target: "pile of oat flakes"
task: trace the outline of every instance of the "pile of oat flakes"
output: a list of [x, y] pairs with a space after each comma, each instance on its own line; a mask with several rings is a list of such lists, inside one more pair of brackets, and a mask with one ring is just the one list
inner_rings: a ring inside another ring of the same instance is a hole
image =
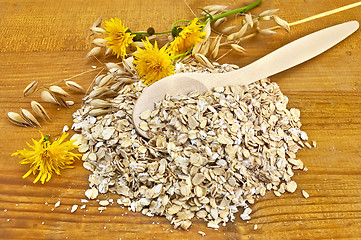
[[[110, 192], [120, 195], [116, 202], [134, 212], [140, 212], [148, 216], [164, 216], [176, 227], [187, 229], [191, 226], [193, 218], [204, 219], [209, 227], [218, 229], [220, 225], [235, 220], [235, 214], [242, 208], [241, 219], [250, 220], [251, 206], [258, 196], [264, 196], [267, 190], [272, 191], [278, 197], [286, 191], [294, 192], [298, 186], [292, 179], [294, 169], [304, 169], [303, 162], [296, 158], [296, 152], [306, 145], [310, 147], [306, 133], [300, 130], [300, 112], [297, 108], [287, 109], [288, 98], [282, 94], [277, 84], [264, 79], [248, 86], [234, 86], [216, 89], [205, 94], [193, 92], [185, 96], [166, 96], [164, 100], [156, 104], [155, 110], [142, 113], [142, 128], [153, 137], [149, 140], [144, 139], [138, 135], [132, 124], [132, 108], [144, 88], [136, 77], [122, 70], [113, 68], [105, 75], [98, 77], [91, 93], [85, 98], [83, 107], [73, 114], [74, 120], [73, 129], [80, 133], [73, 136], [79, 146], [79, 151], [83, 153], [83, 166], [91, 172], [89, 176], [89, 188], [85, 193], [89, 199], [96, 199], [99, 193], [104, 194]], [[210, 71], [203, 67], [181, 64], [177, 66], [179, 72], [201, 72]], [[238, 66], [215, 64], [215, 69], [211, 72], [223, 72], [235, 70]], [[107, 79], [107, 84], [101, 84], [103, 79]]]

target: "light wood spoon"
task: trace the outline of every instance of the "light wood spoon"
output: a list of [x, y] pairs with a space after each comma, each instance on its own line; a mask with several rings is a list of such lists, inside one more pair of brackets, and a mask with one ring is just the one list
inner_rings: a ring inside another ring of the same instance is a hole
[[141, 121], [140, 114], [144, 111], [153, 109], [155, 103], [162, 100], [166, 94], [171, 95], [184, 95], [192, 91], [197, 90], [202, 93], [209, 91], [215, 87], [219, 87], [235, 85], [246, 85], [278, 73], [295, 66], [312, 58], [322, 53], [346, 38], [358, 29], [359, 25], [358, 21], [350, 21], [318, 31], [296, 40], [282, 47], [254, 62], [238, 70], [232, 72], [211, 74], [207, 73], [182, 73], [172, 75], [158, 81], [145, 89], [138, 99], [133, 110], [133, 120], [134, 126], [138, 133], [145, 138], [149, 138], [146, 132], [142, 131], [139, 127]]

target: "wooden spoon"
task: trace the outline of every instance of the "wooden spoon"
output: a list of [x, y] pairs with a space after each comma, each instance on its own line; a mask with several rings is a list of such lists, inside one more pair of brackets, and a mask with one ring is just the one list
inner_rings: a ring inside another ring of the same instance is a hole
[[359, 25], [358, 21], [352, 21], [333, 26], [316, 32], [296, 40], [282, 47], [254, 62], [238, 70], [232, 72], [211, 74], [207, 73], [182, 73], [172, 75], [158, 81], [145, 89], [138, 99], [133, 110], [133, 122], [135, 128], [142, 137], [149, 138], [146, 132], [142, 131], [139, 127], [140, 122], [142, 121], [139, 117], [142, 112], [146, 110], [152, 110], [155, 103], [163, 99], [166, 94], [171, 95], [184, 95], [192, 91], [197, 90], [202, 93], [209, 91], [215, 87], [219, 87], [235, 85], [246, 85], [278, 73], [295, 66], [312, 58], [322, 53], [346, 38], [358, 29]]

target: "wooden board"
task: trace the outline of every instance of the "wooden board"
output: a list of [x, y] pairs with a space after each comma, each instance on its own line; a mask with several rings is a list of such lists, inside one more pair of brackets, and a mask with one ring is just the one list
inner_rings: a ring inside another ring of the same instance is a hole
[[[0, 239], [193, 239], [340, 239], [361, 238], [361, 56], [361, 30], [329, 51], [302, 65], [271, 78], [280, 85], [282, 92], [289, 97], [289, 107], [300, 108], [303, 127], [311, 139], [317, 141], [317, 148], [299, 151], [298, 157], [302, 159], [309, 170], [305, 172], [296, 172], [295, 178], [299, 189], [294, 193], [277, 197], [270, 193], [255, 202], [250, 222], [244, 222], [240, 218], [217, 231], [207, 228], [203, 221], [195, 221], [190, 231], [174, 230], [167, 220], [161, 217], [152, 218], [128, 211], [114, 204], [101, 214], [97, 209], [98, 205], [95, 201], [88, 202], [85, 210], [78, 210], [71, 214], [69, 210], [73, 204], [80, 204], [88, 185], [88, 171], [82, 168], [81, 161], [76, 162], [75, 169], [63, 171], [61, 176], [54, 176], [50, 182], [44, 185], [32, 183], [32, 178], [21, 179], [28, 167], [19, 164], [17, 158], [9, 156], [14, 152], [25, 147], [25, 142], [33, 138], [38, 139], [39, 135], [36, 129], [25, 129], [11, 125], [5, 117], [7, 111], [18, 111], [20, 107], [29, 109], [30, 98], [22, 98], [23, 87], [37, 78], [42, 83], [50, 83], [90, 69], [94, 62], [88, 62], [84, 57], [89, 49], [88, 28], [98, 16], [102, 15], [105, 19], [118, 16], [133, 30], [144, 30], [151, 25], [158, 30], [166, 30], [177, 19], [191, 19], [193, 15], [183, 1], [156, 0], [150, 1], [104, 1], [49, 1], [0, 0], [0, 59], [0, 107], [1, 111], [0, 132]], [[248, 50], [248, 57], [230, 54], [220, 61], [244, 65], [291, 41], [314, 31], [336, 24], [351, 20], [361, 21], [361, 7], [293, 27], [290, 35], [283, 32], [271, 37], [258, 37], [243, 44]], [[268, 0], [254, 13], [273, 8], [280, 8], [279, 15], [290, 22], [355, 2], [350, 0], [301, 1]], [[45, 124], [41, 130], [54, 136], [60, 133], [65, 124], [70, 126], [72, 122], [71, 114], [80, 106], [81, 95], [73, 97], [77, 104], [68, 110], [61, 110], [45, 104], [53, 119], [52, 124]], [[189, 6], [198, 13], [197, 8], [210, 4], [227, 4], [234, 7], [251, 1], [222, 1], [188, 0]], [[80, 77], [77, 81], [87, 86], [95, 74], [90, 73]], [[302, 197], [301, 190], [306, 190], [310, 195], [309, 200]], [[52, 211], [54, 205], [60, 198], [61, 206]], [[198, 231], [206, 232], [206, 237], [199, 236]], [[255, 223], [259, 229], [254, 230]]]

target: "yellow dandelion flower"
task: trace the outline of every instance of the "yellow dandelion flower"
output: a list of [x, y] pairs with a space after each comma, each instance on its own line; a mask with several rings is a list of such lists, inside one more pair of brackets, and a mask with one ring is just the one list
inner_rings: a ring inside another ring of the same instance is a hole
[[40, 132], [42, 138], [38, 141], [33, 140], [34, 145], [27, 144], [32, 150], [25, 149], [16, 151], [12, 156], [17, 156], [23, 159], [19, 162], [22, 164], [30, 164], [30, 170], [22, 177], [24, 178], [28, 177], [32, 173], [37, 176], [33, 182], [35, 183], [40, 180], [43, 184], [51, 179], [53, 172], [60, 176], [60, 169], [73, 168], [72, 164], [75, 158], [78, 158], [82, 155], [69, 152], [74, 149], [78, 147], [72, 143], [77, 140], [63, 142], [69, 134], [64, 132], [59, 138], [52, 143], [49, 141], [48, 136], [44, 137], [44, 135]]
[[138, 75], [144, 79], [144, 83], [148, 85], [152, 84], [157, 81], [174, 73], [174, 65], [172, 64], [172, 60], [170, 55], [165, 45], [160, 50], [158, 47], [157, 42], [155, 42], [154, 46], [150, 43], [148, 39], [144, 42], [143, 40], [145, 49], [138, 48], [139, 53], [134, 54], [135, 59], [134, 61], [135, 67], [138, 73]]
[[104, 28], [108, 37], [105, 38], [107, 41], [108, 46], [112, 49], [114, 55], [116, 55], [119, 59], [119, 56], [125, 57], [126, 55], [126, 49], [132, 42], [132, 40], [135, 35], [130, 32], [128, 28], [125, 28], [125, 27], [121, 20], [117, 18], [111, 18], [111, 20], [109, 21], [105, 21], [105, 26]]
[[206, 32], [202, 32], [202, 25], [198, 24], [197, 25], [198, 19], [196, 18], [191, 21], [191, 22], [188, 26], [184, 27], [177, 37], [175, 37], [174, 41], [170, 43], [170, 51], [174, 57], [175, 56], [184, 53], [191, 49], [193, 46], [202, 41], [204, 37], [206, 34]]

